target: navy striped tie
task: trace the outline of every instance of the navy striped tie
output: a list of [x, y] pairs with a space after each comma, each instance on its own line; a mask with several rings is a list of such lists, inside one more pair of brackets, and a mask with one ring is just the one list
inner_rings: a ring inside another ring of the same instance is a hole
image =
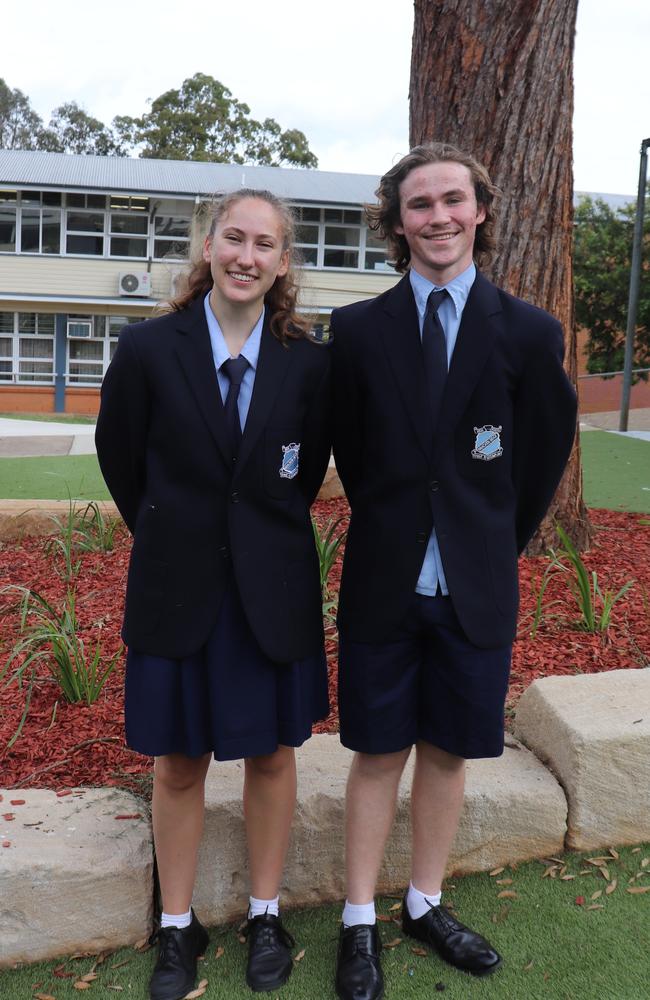
[[445, 334], [437, 311], [448, 293], [446, 289], [432, 290], [428, 297], [422, 332], [422, 345], [425, 371], [434, 424], [436, 423], [447, 377], [447, 348]]
[[238, 408], [238, 399], [242, 380], [250, 362], [240, 355], [236, 358], [227, 360], [220, 365], [220, 370], [225, 374], [230, 383], [225, 403], [225, 409], [226, 421], [233, 459], [236, 458], [242, 436], [242, 432]]

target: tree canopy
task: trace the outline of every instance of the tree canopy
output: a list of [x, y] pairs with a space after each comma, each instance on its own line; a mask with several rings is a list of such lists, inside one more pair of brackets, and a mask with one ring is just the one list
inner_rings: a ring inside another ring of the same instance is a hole
[[[602, 200], [583, 197], [575, 211], [574, 274], [577, 325], [589, 331], [587, 346], [587, 369], [592, 374], [623, 370], [633, 236], [636, 207], [633, 203], [617, 211]], [[633, 367], [642, 368], [650, 366], [650, 197], [646, 197], [644, 245]], [[647, 374], [639, 376], [647, 379]]]
[[0, 148], [40, 150], [87, 154], [149, 157], [254, 164], [317, 167], [317, 157], [311, 152], [305, 135], [298, 129], [283, 129], [274, 118], [255, 120], [248, 105], [236, 99], [228, 88], [211, 76], [198, 73], [182, 82], [181, 88], [168, 90], [152, 101], [149, 110], [138, 117], [116, 115], [110, 127], [93, 117], [74, 101], [65, 103], [53, 110], [48, 128], [32, 107], [28, 97], [19, 90], [12, 90], [0, 79]]

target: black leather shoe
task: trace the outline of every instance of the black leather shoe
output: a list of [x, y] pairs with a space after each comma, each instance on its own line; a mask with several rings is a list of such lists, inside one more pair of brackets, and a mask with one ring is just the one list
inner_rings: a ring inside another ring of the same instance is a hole
[[339, 1000], [380, 1000], [384, 995], [384, 987], [382, 971], [379, 956], [381, 949], [381, 942], [376, 924], [372, 925], [354, 925], [349, 927], [341, 926], [338, 949], [335, 986]]
[[248, 939], [249, 949], [246, 976], [247, 985], [254, 991], [261, 992], [277, 989], [287, 981], [293, 968], [293, 961], [290, 949], [295, 945], [295, 941], [283, 926], [280, 917], [272, 914], [262, 914], [248, 920], [242, 932]]
[[476, 975], [483, 975], [493, 972], [502, 965], [502, 958], [492, 947], [487, 940], [456, 920], [444, 906], [431, 906], [428, 912], [418, 919], [410, 918], [405, 897], [402, 910], [402, 926], [404, 933], [424, 943], [436, 951], [443, 960], [463, 971]]
[[159, 929], [156, 936], [159, 946], [159, 954], [149, 986], [151, 1000], [180, 1000], [195, 987], [197, 975], [197, 959], [207, 950], [209, 935], [192, 910], [192, 922], [187, 928], [170, 927]]

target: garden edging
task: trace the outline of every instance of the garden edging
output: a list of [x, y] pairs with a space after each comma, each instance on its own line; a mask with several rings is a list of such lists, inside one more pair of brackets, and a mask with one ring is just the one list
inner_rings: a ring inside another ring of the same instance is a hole
[[[556, 853], [566, 846], [606, 847], [650, 839], [650, 781], [646, 777], [650, 759], [650, 668], [571, 677], [544, 678], [534, 682], [522, 697], [516, 725], [521, 744], [510, 737], [501, 759], [469, 761], [465, 804], [448, 872], [470, 873]], [[132, 794], [111, 789], [87, 789], [65, 795], [31, 789], [2, 791], [4, 814], [0, 822], [0, 896], [12, 900], [10, 909], [5, 905], [5, 932], [0, 944], [0, 967], [79, 951], [106, 950], [133, 943], [151, 930], [153, 890], [152, 842], [144, 807]], [[299, 752], [298, 804], [282, 893], [286, 906], [318, 904], [343, 897], [343, 818], [345, 783], [351, 755], [333, 735], [314, 736]], [[241, 800], [243, 762], [212, 763], [206, 789], [206, 828], [200, 856], [195, 901], [197, 912], [211, 925], [242, 915], [248, 897]], [[407, 771], [400, 792], [398, 813], [380, 877], [380, 892], [400, 893], [407, 882], [410, 838]], [[622, 775], [635, 786], [635, 796], [620, 796]], [[549, 762], [557, 777], [523, 743]], [[75, 912], [74, 926], [59, 916]]]

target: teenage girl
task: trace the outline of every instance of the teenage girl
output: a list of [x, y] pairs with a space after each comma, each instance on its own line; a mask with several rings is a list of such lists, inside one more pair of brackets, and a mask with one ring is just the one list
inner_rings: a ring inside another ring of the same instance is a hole
[[216, 205], [203, 252], [168, 314], [125, 328], [104, 381], [95, 441], [104, 478], [133, 537], [123, 634], [128, 649], [125, 689], [126, 738], [130, 748], [154, 757], [153, 830], [163, 909], [159, 934], [159, 954], [150, 985], [151, 1000], [179, 1000], [195, 985], [198, 957], [205, 951], [209, 936], [190, 907], [204, 812], [204, 779], [211, 760], [245, 759], [243, 800], [250, 874], [247, 983], [254, 990], [275, 990], [292, 972], [291, 940], [278, 915], [278, 896], [296, 795], [294, 748], [310, 737], [312, 723], [328, 713], [318, 561], [308, 512], [325, 473], [329, 455], [329, 351], [309, 338], [307, 322], [296, 313], [296, 285], [291, 263], [293, 224], [290, 208], [267, 191], [244, 189], [224, 197]]

